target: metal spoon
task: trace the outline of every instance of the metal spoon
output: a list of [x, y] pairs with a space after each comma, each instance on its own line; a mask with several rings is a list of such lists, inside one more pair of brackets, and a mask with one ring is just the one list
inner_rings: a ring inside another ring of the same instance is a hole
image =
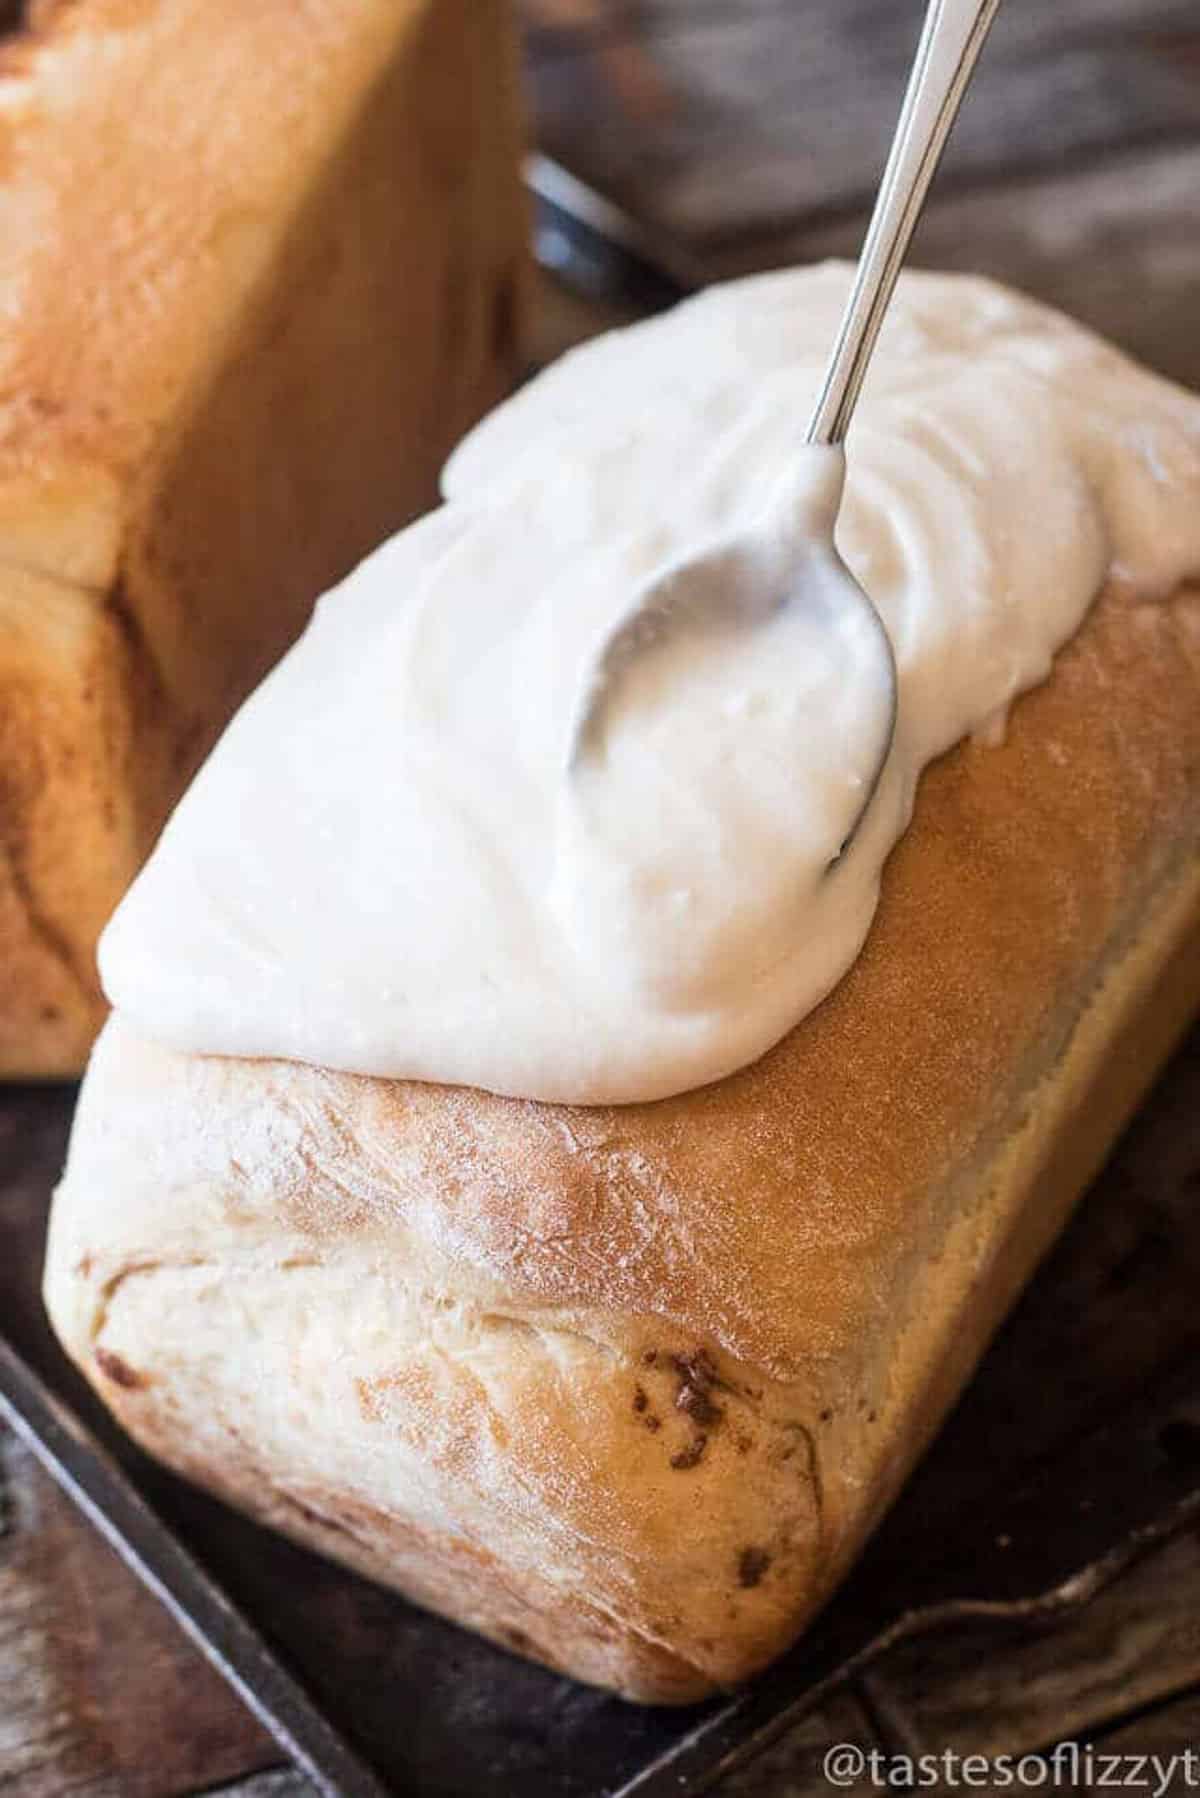
[[[873, 775], [864, 785], [862, 803], [838, 851], [843, 854], [857, 833], [874, 795], [891, 746], [896, 721], [897, 683], [891, 643], [871, 601], [833, 549], [831, 518], [828, 542], [812, 544], [823, 578], [805, 580], [801, 557], [796, 581], [785, 592], [763, 592], [762, 558], [756, 543], [734, 539], [670, 569], [642, 589], [601, 650], [576, 715], [567, 763], [573, 773], [599, 758], [612, 705], [624, 674], [643, 653], [682, 629], [766, 619], [781, 607], [801, 605], [822, 610], [829, 626], [872, 663], [870, 675], [886, 698]], [[919, 214], [999, 0], [930, 0], [898, 123], [825, 381], [806, 435], [807, 444], [834, 447], [843, 443], [874, 346]]]

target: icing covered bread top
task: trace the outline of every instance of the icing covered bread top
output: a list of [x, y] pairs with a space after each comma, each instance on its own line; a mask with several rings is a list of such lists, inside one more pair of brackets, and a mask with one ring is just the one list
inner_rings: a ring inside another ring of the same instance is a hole
[[892, 641], [899, 681], [897, 728], [884, 774], [848, 853], [837, 852], [859, 808], [886, 697], [816, 614], [787, 606], [753, 621], [722, 619], [648, 643], [619, 685], [600, 753], [572, 767], [572, 733], [603, 648], [645, 584], [694, 555], [736, 541], [785, 588], [832, 477], [800, 444], [849, 280], [848, 268], [828, 264], [716, 287], [662, 317], [577, 349], [483, 422], [450, 460], [442, 507], [383, 546], [322, 601], [306, 634], [239, 712], [180, 805], [101, 941], [107, 995], [146, 1034], [186, 1050], [297, 1059], [363, 1073], [476, 1085], [514, 1096], [593, 1103], [654, 1099], [717, 1079], [761, 1055], [813, 1008], [850, 967], [872, 922], [884, 860], [907, 823], [922, 767], [968, 734], [997, 734], [1013, 698], [1041, 679], [1106, 582], [1163, 594], [1200, 568], [1200, 403], [1057, 314], [983, 280], [913, 273], [902, 276], [851, 432], [837, 546], [876, 604]]

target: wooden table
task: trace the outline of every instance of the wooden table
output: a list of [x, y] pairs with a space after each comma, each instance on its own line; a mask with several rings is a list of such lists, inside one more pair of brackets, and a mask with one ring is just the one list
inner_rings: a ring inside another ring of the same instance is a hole
[[[519, 0], [532, 20], [530, 81], [543, 147], [619, 202], [707, 280], [769, 266], [855, 252], [896, 115], [922, 9], [917, 0]], [[1200, 387], [1200, 15], [1193, 0], [1005, 0], [914, 243], [914, 262], [993, 274], [1060, 305], [1180, 379]], [[572, 27], [547, 28], [554, 17], [575, 20]]]
[[[711, 278], [801, 258], [854, 253], [920, 13], [911, 0], [523, 0], [532, 20], [528, 65], [542, 143], [644, 221], [679, 265]], [[1172, 374], [1200, 385], [1200, 9], [1193, 0], [1008, 0], [917, 243], [921, 263], [987, 270], [1064, 305]], [[274, 1762], [273, 1747], [12, 1440], [0, 1436], [0, 1793], [18, 1798], [155, 1798], [202, 1789], [249, 1798], [300, 1798], [306, 1783]], [[728, 1789], [746, 1798], [826, 1792], [819, 1760], [830, 1742], [985, 1752], [1039, 1750], [1076, 1733], [1133, 1753], [1200, 1746], [1200, 1540], [1184, 1535], [1117, 1581], [1072, 1621], [1035, 1634], [958, 1629], [900, 1649], [871, 1674], [843, 1688]], [[1004, 1478], [1009, 1468], [987, 1459], [991, 1431], [1035, 1464], [1175, 1360], [1200, 1355], [1200, 1040], [1179, 1061], [1069, 1232], [935, 1450], [948, 1479]], [[620, 304], [588, 304], [547, 286], [540, 333], [545, 352], [622, 317]], [[51, 1183], [14, 1126], [0, 1137], [0, 1179]], [[1027, 1377], [1030, 1340], [1045, 1372], [1035, 1387]], [[1006, 1347], [1023, 1330], [1021, 1356]]]

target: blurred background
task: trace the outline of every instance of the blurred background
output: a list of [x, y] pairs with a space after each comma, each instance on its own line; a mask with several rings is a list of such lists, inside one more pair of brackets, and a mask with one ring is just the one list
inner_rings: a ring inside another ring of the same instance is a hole
[[[856, 252], [896, 116], [923, 9], [918, 0], [519, 0], [537, 147], [618, 207], [641, 233], [646, 252], [687, 284], [795, 261]], [[1200, 8], [1191, 0], [1011, 0], [1001, 9], [917, 235], [913, 262], [988, 272], [1062, 306], [1179, 378], [1200, 384]]]

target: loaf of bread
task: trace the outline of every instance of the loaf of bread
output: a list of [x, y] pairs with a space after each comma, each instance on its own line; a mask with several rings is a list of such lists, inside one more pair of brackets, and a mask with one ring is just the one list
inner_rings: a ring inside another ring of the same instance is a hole
[[519, 129], [512, 47], [502, 0], [86, 0], [69, 6], [33, 1], [24, 23], [0, 31], [0, 286], [5, 324], [0, 347], [0, 1075], [57, 1075], [79, 1070], [105, 1009], [93, 962], [96, 938], [187, 780], [233, 709], [302, 626], [315, 597], [379, 539], [433, 499], [440, 462], [465, 426], [508, 387], [518, 367], [525, 226], [518, 177]]
[[533, 1104], [463, 1089], [355, 1077], [291, 1063], [182, 1055], [140, 1041], [116, 1015], [97, 1044], [52, 1222], [46, 1298], [61, 1339], [130, 1432], [157, 1456], [272, 1524], [527, 1654], [641, 1700], [686, 1701], [747, 1677], [790, 1641], [837, 1581], [958, 1392], [994, 1328], [1153, 1077], [1200, 996], [1200, 591], [1142, 603], [1109, 591], [1056, 663], [1051, 680], [1017, 702], [1003, 747], [960, 746], [925, 775], [913, 823], [887, 866], [879, 915], [859, 961], [831, 998], [760, 1062], [717, 1084], [654, 1104], [599, 1108]]
[[[1200, 993], [1200, 606], [1200, 404], [1046, 309], [984, 281], [902, 276], [855, 423], [837, 529], [877, 608], [868, 660], [844, 658], [833, 626], [790, 637], [796, 607], [665, 613], [636, 641], [599, 750], [569, 761], [577, 704], [634, 594], [706, 543], [762, 545], [773, 577], [805, 567], [787, 523], [807, 492], [795, 444], [850, 277], [834, 265], [737, 282], [572, 354], [478, 426], [446, 471], [447, 503], [356, 570], [226, 731], [105, 935], [100, 960], [115, 1010], [95, 1049], [51, 1221], [45, 1295], [58, 1336], [128, 1430], [153, 1453], [257, 1516], [515, 1649], [642, 1701], [685, 1702], [747, 1678], [795, 1638], [861, 1546], [1191, 1014]], [[893, 647], [897, 702], [887, 759], [849, 849], [843, 819], [863, 810], [859, 715], [880, 710], [879, 622]]]

